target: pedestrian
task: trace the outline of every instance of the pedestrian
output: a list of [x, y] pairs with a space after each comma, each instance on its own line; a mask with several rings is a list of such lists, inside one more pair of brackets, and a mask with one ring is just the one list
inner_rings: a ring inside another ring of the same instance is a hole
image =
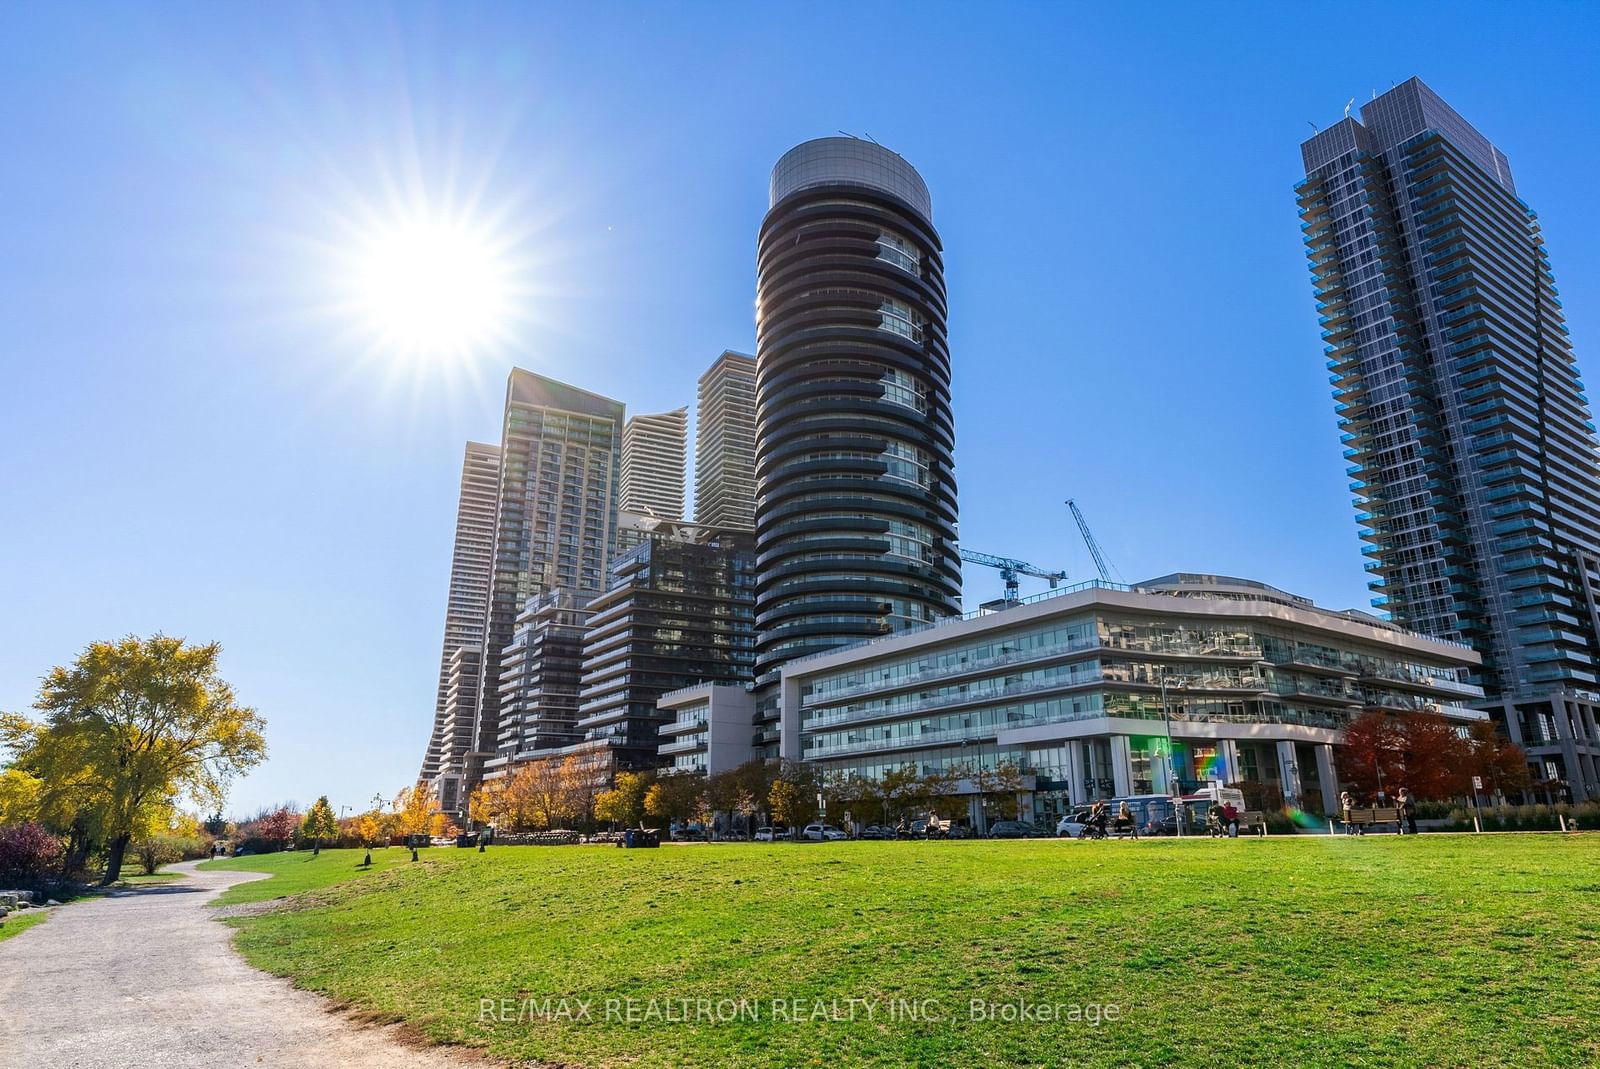
[[1137, 839], [1137, 828], [1127, 801], [1120, 802], [1116, 818], [1116, 824], [1119, 832], [1127, 832], [1132, 838]]
[[714, 816], [712, 828], [712, 841], [720, 841], [723, 826], [720, 813]]
[[1398, 822], [1402, 829], [1403, 833], [1414, 835], [1418, 834], [1418, 830], [1416, 818], [1416, 803], [1408, 787], [1401, 787], [1397, 794]]
[[1356, 834], [1356, 828], [1354, 822], [1354, 812], [1355, 804], [1353, 795], [1348, 790], [1341, 793], [1340, 801], [1341, 813], [1341, 819], [1345, 827], [1345, 832], [1347, 836]]

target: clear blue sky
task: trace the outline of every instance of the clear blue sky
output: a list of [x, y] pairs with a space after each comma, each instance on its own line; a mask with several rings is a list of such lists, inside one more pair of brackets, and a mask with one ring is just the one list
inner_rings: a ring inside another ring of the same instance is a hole
[[[839, 131], [868, 134], [905, 155], [926, 176], [947, 250], [963, 544], [1093, 576], [1062, 500], [1074, 495], [1129, 580], [1181, 569], [1252, 575], [1340, 608], [1368, 601], [1293, 202], [1300, 139], [1391, 83], [1417, 73], [1510, 155], [1520, 191], [1540, 213], [1583, 366], [1600, 360], [1600, 219], [1592, 187], [1600, 156], [1600, 8], [1581, 4], [1340, 5], [1336, 15], [1289, 5], [414, 5], [334, 4], [11, 7], [0, 19], [0, 202], [4, 239], [0, 284], [0, 708], [25, 708], [42, 674], [93, 639], [159, 631], [225, 644], [224, 672], [269, 720], [270, 763], [236, 787], [231, 810], [328, 793], [337, 807], [392, 793], [414, 776], [431, 720], [461, 443], [495, 439], [505, 371], [514, 363], [656, 411], [692, 403], [695, 378], [720, 349], [753, 347], [754, 246], [772, 162], [794, 142]], [[352, 222], [381, 216], [397, 195], [473, 204], [512, 244], [528, 288], [516, 337], [464, 366], [418, 368], [388, 359], [327, 305]], [[997, 576], [969, 575], [969, 603], [994, 595]]]

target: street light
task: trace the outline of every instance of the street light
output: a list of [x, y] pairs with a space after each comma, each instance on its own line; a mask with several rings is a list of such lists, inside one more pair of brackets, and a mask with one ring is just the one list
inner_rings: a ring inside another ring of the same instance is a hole
[[[1167, 747], [1165, 756], [1169, 781], [1169, 793], [1176, 799], [1181, 796], [1173, 750], [1173, 743], [1167, 697], [1167, 665], [1157, 665], [1160, 683], [1160, 696]], [[1175, 800], [1173, 805], [1177, 837], [1183, 837], [1183, 820], [1181, 803]], [[1187, 679], [1181, 679], [1181, 685], [1187, 689]]]

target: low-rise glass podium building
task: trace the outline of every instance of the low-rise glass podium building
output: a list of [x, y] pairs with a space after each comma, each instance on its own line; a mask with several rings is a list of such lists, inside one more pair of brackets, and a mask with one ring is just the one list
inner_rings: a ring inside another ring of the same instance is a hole
[[1480, 689], [1462, 681], [1480, 658], [1467, 646], [1406, 632], [1364, 612], [1319, 609], [1308, 600], [1251, 580], [1183, 573], [1127, 587], [1098, 582], [1052, 591], [999, 611], [982, 612], [789, 662], [782, 667], [782, 755], [873, 778], [907, 763], [928, 771], [1018, 765], [1040, 821], [1097, 797], [1169, 792], [1177, 780], [1253, 781], [1278, 786], [1287, 800], [1311, 812], [1332, 813], [1339, 792], [1333, 752], [1343, 726], [1366, 710], [1438, 710], [1463, 726], [1486, 717], [1466, 704], [1481, 699]]

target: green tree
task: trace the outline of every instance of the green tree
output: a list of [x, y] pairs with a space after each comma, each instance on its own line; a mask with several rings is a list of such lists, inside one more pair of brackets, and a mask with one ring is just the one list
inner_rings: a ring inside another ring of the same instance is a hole
[[300, 829], [301, 838], [312, 840], [314, 857], [320, 853], [320, 841], [325, 838], [335, 838], [339, 833], [338, 822], [326, 795], [320, 797], [305, 813]]
[[41, 810], [81, 848], [102, 841], [107, 849], [106, 885], [118, 879], [129, 843], [168, 815], [180, 797], [186, 796], [209, 808], [221, 808], [230, 778], [260, 763], [265, 755], [262, 717], [238, 702], [232, 687], [217, 674], [220, 644], [190, 645], [179, 639], [159, 636], [92, 643], [70, 667], [53, 669], [46, 677], [34, 707], [44, 714], [42, 724], [14, 716], [0, 722], [0, 739], [16, 756], [15, 765], [41, 780]]

